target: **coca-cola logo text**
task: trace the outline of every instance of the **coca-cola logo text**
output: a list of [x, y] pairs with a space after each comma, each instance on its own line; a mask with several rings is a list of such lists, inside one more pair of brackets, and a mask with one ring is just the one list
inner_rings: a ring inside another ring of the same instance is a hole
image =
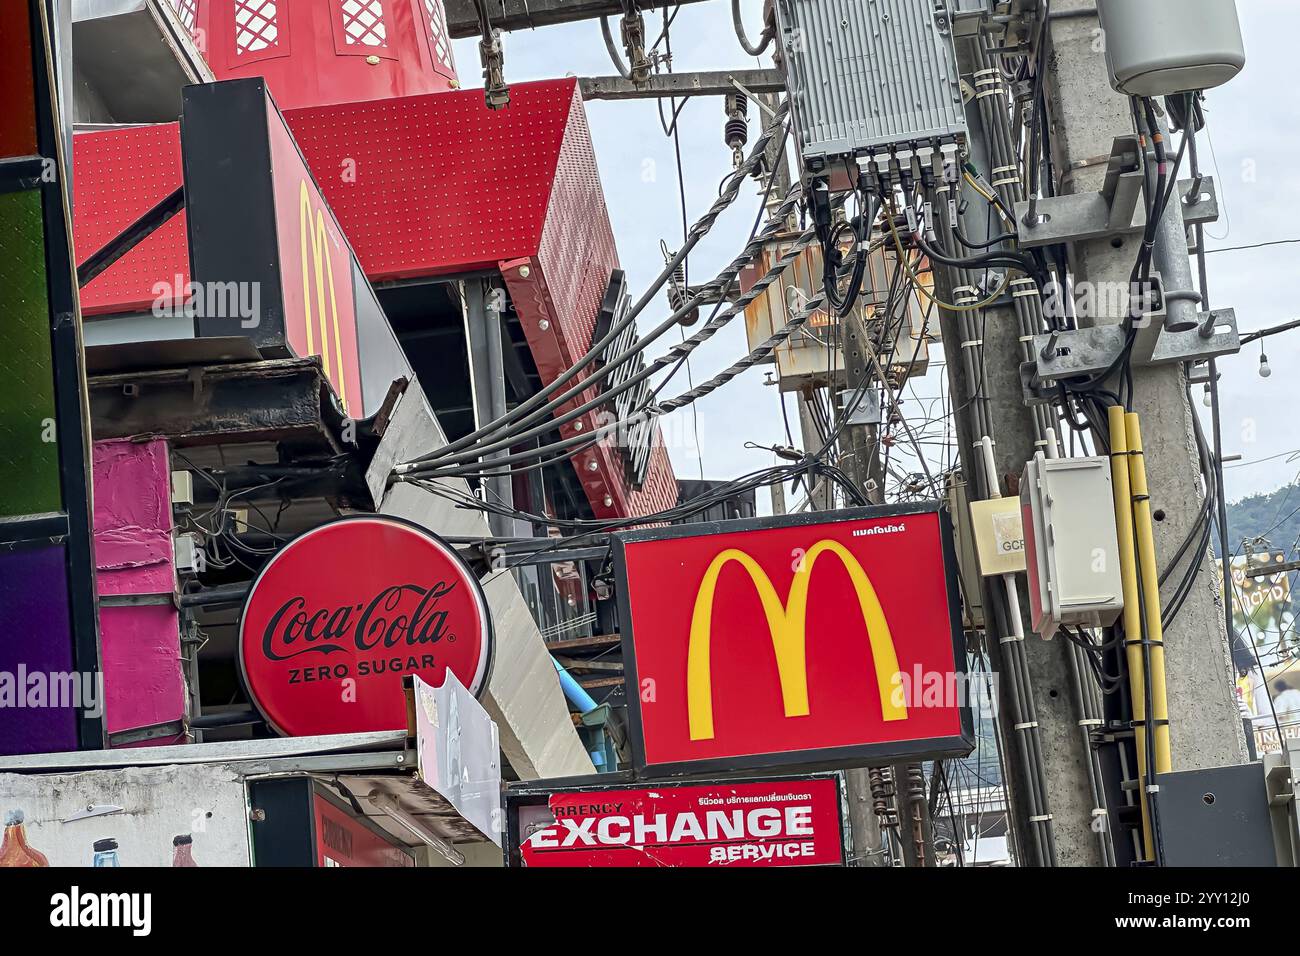
[[[427, 587], [411, 583], [386, 587], [371, 598], [359, 603], [309, 609], [303, 597], [295, 596], [284, 602], [268, 621], [263, 633], [262, 650], [268, 661], [283, 661], [314, 652], [325, 654], [346, 650], [348, 644], [363, 652], [378, 648], [389, 649], [403, 643], [407, 646], [435, 644], [443, 640], [454, 642], [456, 637], [449, 623], [448, 612], [438, 605], [456, 589], [456, 583], [442, 581]], [[414, 607], [405, 613], [416, 596]]]

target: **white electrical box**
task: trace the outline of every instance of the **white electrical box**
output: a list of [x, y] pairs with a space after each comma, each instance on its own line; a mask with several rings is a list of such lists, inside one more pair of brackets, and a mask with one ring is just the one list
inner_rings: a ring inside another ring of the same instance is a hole
[[194, 506], [193, 477], [189, 471], [181, 470], [171, 471], [171, 483], [172, 505], [177, 506]]
[[174, 541], [175, 564], [178, 574], [198, 574], [203, 572], [206, 568], [205, 552], [202, 544], [196, 535], [192, 533], [183, 533], [175, 536]]
[[1104, 457], [1047, 459], [1041, 452], [1025, 466], [1021, 484], [1021, 505], [1033, 629], [1047, 640], [1062, 626], [1106, 627], [1114, 622], [1124, 608], [1110, 460]]
[[1156, 97], [1220, 86], [1235, 77], [1245, 65], [1246, 55], [1235, 0], [1096, 0], [1112, 87], [1128, 95]]

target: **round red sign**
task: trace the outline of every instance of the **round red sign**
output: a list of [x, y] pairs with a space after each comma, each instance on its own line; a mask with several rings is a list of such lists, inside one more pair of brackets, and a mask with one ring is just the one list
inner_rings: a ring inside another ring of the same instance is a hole
[[249, 696], [272, 728], [289, 737], [403, 729], [407, 724], [402, 678], [412, 673], [433, 686], [441, 686], [448, 668], [476, 696], [486, 684], [491, 663], [492, 623], [484, 594], [474, 573], [446, 542], [417, 526], [388, 516], [360, 516], [341, 519], [304, 533], [277, 553], [255, 580], [244, 607], [239, 634], [240, 668]]

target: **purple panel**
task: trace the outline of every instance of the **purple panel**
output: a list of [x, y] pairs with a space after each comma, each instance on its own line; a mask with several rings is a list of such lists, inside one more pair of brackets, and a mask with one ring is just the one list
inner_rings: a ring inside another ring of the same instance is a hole
[[[63, 752], [77, 749], [76, 707], [50, 705], [69, 702], [51, 699], [50, 680], [73, 672], [65, 549], [61, 546], [0, 551], [0, 754]], [[43, 701], [37, 696], [43, 690]]]

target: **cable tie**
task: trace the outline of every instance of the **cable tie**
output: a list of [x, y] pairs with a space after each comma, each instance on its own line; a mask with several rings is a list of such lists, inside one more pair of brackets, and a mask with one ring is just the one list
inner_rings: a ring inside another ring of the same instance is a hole
[[1143, 789], [1149, 794], [1158, 794], [1160, 791], [1160, 786], [1157, 784], [1149, 784]]
[[1077, 725], [1081, 727], [1090, 726], [1100, 726], [1104, 725], [1104, 721], [1099, 718], [1090, 718], [1086, 719], [1082, 719], [1077, 722]]
[[1094, 817], [1104, 817], [1108, 816], [1108, 810], [1104, 808], [1093, 808], [1091, 815]]
[[1039, 727], [1039, 723], [1036, 721], [1030, 721], [1032, 722], [1027, 722], [1015, 724], [1013, 728], [1018, 731], [1037, 728]]
[[1031, 816], [1027, 819], [1032, 823], [1049, 822], [1053, 820], [1053, 816], [1050, 814]]
[[976, 93], [976, 99], [1001, 95], [1003, 91], [1001, 86], [993, 86]]
[[992, 168], [992, 173], [1014, 172], [1018, 174], [1019, 170], [1019, 167], [1015, 165], [1005, 165]]
[[978, 339], [976, 340], [964, 341], [960, 343], [960, 347], [965, 348], [969, 348], [978, 347], [983, 345], [983, 339]]
[[1024, 638], [1013, 635], [1009, 636], [1006, 636], [999, 639], [999, 644], [1006, 644], [1024, 640]]
[[1000, 75], [998, 70], [995, 66], [994, 68], [988, 68], [976, 71], [972, 75], [973, 78], [977, 78], [983, 76], [989, 76], [991, 75], [996, 76]]

